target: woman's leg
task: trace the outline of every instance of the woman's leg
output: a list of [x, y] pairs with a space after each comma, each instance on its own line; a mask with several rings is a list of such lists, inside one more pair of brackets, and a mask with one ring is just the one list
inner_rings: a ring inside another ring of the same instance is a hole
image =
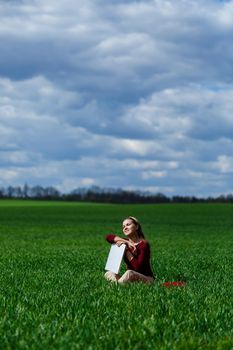
[[104, 276], [106, 280], [117, 282], [119, 280], [121, 276], [117, 274], [113, 273], [115, 272], [107, 271]]
[[155, 279], [149, 276], [146, 276], [135, 271], [131, 270], [127, 270], [118, 280], [118, 283], [122, 283], [120, 284], [131, 282], [141, 282], [139, 281], [146, 283], [152, 283], [154, 280]]

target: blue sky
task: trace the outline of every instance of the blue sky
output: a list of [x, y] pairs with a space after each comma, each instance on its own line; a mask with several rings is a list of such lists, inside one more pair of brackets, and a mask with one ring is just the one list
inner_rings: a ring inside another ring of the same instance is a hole
[[1, 54], [0, 59], [0, 186], [17, 185], [30, 185], [55, 186], [61, 191], [67, 192], [78, 187], [96, 186], [159, 192], [169, 195], [173, 194], [204, 196], [232, 193], [233, 173], [233, 1], [201, 0], [149, 0], [145, 1], [69, 0], [25, 0], [0, 1], [1, 22], [0, 27]]

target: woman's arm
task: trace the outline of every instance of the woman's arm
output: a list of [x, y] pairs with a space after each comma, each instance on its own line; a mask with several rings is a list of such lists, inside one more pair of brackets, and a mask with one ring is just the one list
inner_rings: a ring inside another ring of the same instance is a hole
[[107, 236], [105, 237], [107, 241], [111, 244], [115, 243], [114, 238], [115, 240], [116, 235], [112, 234], [107, 234], [109, 235], [105, 235]]
[[136, 271], [138, 271], [142, 265], [143, 266], [145, 263], [145, 262], [149, 261], [150, 257], [150, 247], [148, 242], [146, 241], [144, 241], [140, 248], [136, 251], [138, 252], [137, 256], [134, 255], [129, 252], [126, 255], [129, 265]]
[[131, 251], [134, 253], [135, 251], [136, 253], [136, 248], [134, 244], [125, 239], [113, 234], [108, 234], [106, 237], [106, 239], [109, 243], [114, 244], [114, 243], [118, 245], [119, 246], [123, 245], [121, 244], [126, 244], [130, 250]]
[[106, 240], [110, 243], [112, 244], [117, 243], [115, 244], [120, 245], [127, 242], [127, 241], [120, 237], [116, 235], [112, 234], [108, 234], [107, 236], [106, 234]]

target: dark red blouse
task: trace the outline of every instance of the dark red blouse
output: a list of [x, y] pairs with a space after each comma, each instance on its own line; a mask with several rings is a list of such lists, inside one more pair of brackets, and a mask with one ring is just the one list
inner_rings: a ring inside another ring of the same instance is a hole
[[[148, 241], [146, 240], [141, 240], [136, 246], [136, 252], [134, 253], [131, 252], [133, 254], [133, 258], [130, 262], [127, 258], [126, 253], [124, 256], [124, 260], [127, 266], [128, 271], [129, 270], [133, 270], [142, 274], [146, 276], [154, 277], [150, 264], [150, 246]], [[112, 244], [115, 243], [113, 239], [117, 236], [113, 234], [108, 234], [105, 239], [110, 243]], [[130, 249], [126, 247], [126, 251], [128, 250], [130, 251]]]

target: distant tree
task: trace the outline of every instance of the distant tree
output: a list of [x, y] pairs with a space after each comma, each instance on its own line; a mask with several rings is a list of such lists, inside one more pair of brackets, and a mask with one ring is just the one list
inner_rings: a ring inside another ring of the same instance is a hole
[[158, 193], [154, 196], [153, 196], [154, 198], [157, 203], [166, 203], [170, 201], [168, 197], [167, 197], [162, 193]]
[[54, 199], [59, 197], [60, 195], [59, 191], [55, 188], [50, 186], [51, 187], [47, 187], [45, 190], [45, 196], [49, 198], [54, 198]]
[[12, 198], [14, 193], [14, 188], [12, 186], [8, 186], [7, 191], [7, 197]]
[[226, 201], [232, 203], [233, 201], [233, 195], [232, 194], [228, 194], [226, 197]]
[[23, 192], [21, 187], [19, 186], [18, 186], [14, 188], [14, 197], [18, 198], [22, 198], [23, 196]]
[[23, 188], [23, 192], [22, 190], [23, 194], [24, 199], [25, 198], [28, 198], [29, 197], [29, 193], [30, 189], [28, 185], [26, 183]]
[[67, 194], [61, 194], [54, 186], [45, 187], [39, 186], [29, 187], [26, 183], [23, 187], [17, 186], [9, 186], [5, 188], [3, 187], [0, 188], [0, 198], [21, 198], [28, 199], [32, 198], [39, 199], [58, 200], [81, 201], [101, 202], [108, 203], [197, 203], [201, 202], [206, 203], [233, 203], [233, 194], [223, 195], [223, 194], [217, 197], [211, 197], [203, 198], [192, 196], [185, 196], [175, 195], [172, 197], [168, 197], [162, 193], [153, 194], [148, 192], [136, 191], [130, 191], [121, 189], [107, 188], [102, 188], [98, 186], [93, 186], [89, 188], [78, 188]]
[[30, 192], [32, 197], [35, 198], [41, 198], [45, 197], [45, 191], [43, 187], [41, 186], [35, 186], [31, 188]]
[[4, 188], [0, 188], [0, 198], [4, 198], [5, 196], [5, 192]]

